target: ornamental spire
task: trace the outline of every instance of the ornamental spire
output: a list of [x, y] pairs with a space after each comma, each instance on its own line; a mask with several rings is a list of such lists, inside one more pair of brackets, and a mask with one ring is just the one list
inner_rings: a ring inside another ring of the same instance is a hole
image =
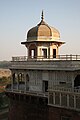
[[41, 19], [43, 22], [44, 17], [43, 10], [42, 11]]

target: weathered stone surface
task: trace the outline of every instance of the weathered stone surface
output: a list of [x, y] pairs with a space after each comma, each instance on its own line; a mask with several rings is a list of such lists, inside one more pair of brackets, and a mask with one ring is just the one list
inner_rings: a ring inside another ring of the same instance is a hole
[[[61, 108], [48, 106], [46, 103], [46, 105], [41, 103], [42, 99], [39, 101], [38, 100], [35, 99], [35, 100], [33, 100], [33, 98], [31, 102], [30, 100], [28, 101], [22, 100], [18, 101], [20, 100], [14, 100], [10, 99], [10, 103], [11, 103], [9, 115], [9, 120], [61, 120], [61, 117], [66, 117], [70, 120], [80, 120], [80, 113], [73, 110], [72, 110]], [[37, 102], [35, 103], [34, 101], [37, 100], [35, 101]]]

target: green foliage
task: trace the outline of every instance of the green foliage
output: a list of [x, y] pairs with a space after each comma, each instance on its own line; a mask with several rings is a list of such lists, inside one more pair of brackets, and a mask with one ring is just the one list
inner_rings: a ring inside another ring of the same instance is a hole
[[8, 98], [3, 91], [1, 94], [0, 92], [0, 109], [5, 107], [8, 106], [9, 102]]
[[3, 92], [4, 91], [7, 84], [10, 84], [11, 80], [11, 77], [3, 77], [1, 78], [0, 79], [0, 92]]
[[9, 82], [10, 81], [10, 77], [5, 77], [4, 75], [1, 79], [0, 77], [0, 83]]
[[3, 101], [2, 94], [0, 94], [0, 109], [3, 105]]

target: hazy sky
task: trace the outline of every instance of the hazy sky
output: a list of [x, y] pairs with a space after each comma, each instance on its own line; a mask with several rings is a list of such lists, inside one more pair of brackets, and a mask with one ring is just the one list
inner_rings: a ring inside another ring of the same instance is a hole
[[41, 19], [41, 14], [43, 8], [44, 11], [44, 18], [45, 20], [49, 25], [54, 27], [58, 29], [60, 33], [61, 37], [61, 41], [65, 41], [67, 43], [60, 48], [60, 54], [80, 54], [80, 0], [0, 0], [0, 60], [11, 60], [12, 56], [25, 56], [26, 54], [26, 49], [24, 45], [21, 45], [21, 41], [25, 41], [26, 39], [26, 33], [31, 27], [35, 26], [39, 23]]

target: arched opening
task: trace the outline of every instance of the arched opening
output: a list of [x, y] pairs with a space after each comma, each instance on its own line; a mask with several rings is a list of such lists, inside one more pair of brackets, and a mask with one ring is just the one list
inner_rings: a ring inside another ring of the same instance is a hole
[[18, 86], [19, 90], [24, 90], [25, 88], [25, 87], [24, 74], [23, 73], [19, 73], [18, 76]]
[[53, 49], [53, 58], [56, 58], [56, 49]]
[[12, 76], [13, 82], [13, 84], [17, 83], [18, 77], [17, 79], [17, 74], [15, 73], [14, 72]]
[[16, 89], [17, 87], [18, 77], [17, 73], [13, 73], [12, 76], [13, 84], [12, 82], [13, 86], [13, 89]]
[[20, 83], [24, 83], [24, 74], [23, 73], [19, 73], [18, 76], [18, 82]]
[[74, 81], [74, 87], [79, 87], [80, 85], [80, 75], [77, 75]]
[[29, 75], [27, 73], [26, 77], [26, 81], [30, 82], [29, 81]]
[[27, 73], [26, 78], [26, 90], [29, 90], [29, 75]]
[[43, 58], [47, 58], [47, 49], [45, 48], [42, 49], [42, 54]]
[[29, 53], [28, 54], [30, 58], [36, 58], [37, 56], [37, 48], [35, 44], [31, 44], [29, 47]]

